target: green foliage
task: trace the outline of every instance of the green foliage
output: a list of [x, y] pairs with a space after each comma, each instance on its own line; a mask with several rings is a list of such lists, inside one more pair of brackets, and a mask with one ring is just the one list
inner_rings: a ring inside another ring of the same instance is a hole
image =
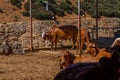
[[24, 3], [24, 7], [27, 12], [29, 9], [29, 3], [28, 1], [25, 5]]
[[70, 0], [66, 0], [66, 4], [67, 3], [71, 5], [72, 4]]
[[83, 2], [81, 7], [83, 8], [81, 9], [85, 10], [83, 11], [88, 13], [92, 16], [96, 15], [95, 14], [95, 9], [96, 11], [95, 7], [95, 3]]
[[70, 4], [63, 2], [62, 2], [60, 6], [60, 8], [66, 11], [67, 10], [71, 10], [72, 12], [72, 6], [71, 8]]
[[21, 8], [21, 2], [24, 0], [10, 0], [11, 4], [12, 4], [18, 7], [19, 8]]
[[[98, 6], [98, 16], [102, 16], [111, 17], [120, 17], [120, 6], [119, 8], [120, 4], [120, 1], [116, 0], [98, 0], [99, 1]], [[95, 3], [96, 0], [94, 0], [90, 1], [86, 0], [86, 1], [82, 3], [82, 7], [84, 11], [88, 13], [92, 16], [95, 17], [96, 7], [95, 8], [96, 4], [96, 1]]]
[[[102, 0], [103, 2], [100, 1], [99, 7], [99, 11], [100, 15], [106, 16], [109, 17], [120, 17], [120, 1], [116, 0], [111, 0], [105, 1], [107, 0]], [[102, 4], [101, 5], [101, 3], [102, 3]]]
[[49, 4], [49, 9], [56, 15], [60, 16], [64, 16], [65, 14], [64, 15], [64, 10], [62, 9], [58, 6], [54, 4], [50, 3]]
[[17, 21], [18, 19], [18, 15], [15, 14], [13, 17], [14, 17], [14, 21]]
[[41, 3], [45, 0], [36, 0]]
[[40, 20], [48, 20], [52, 19], [53, 15], [54, 15], [53, 12], [49, 11], [50, 10], [46, 11], [47, 10], [43, 11], [45, 10], [37, 11], [35, 10], [31, 13], [33, 13], [33, 17]]
[[[65, 15], [65, 13], [71, 14], [73, 12], [76, 14], [78, 14], [78, 8], [77, 4], [78, 0], [76, 0], [76, 6], [74, 5], [72, 5], [71, 0], [61, 0], [61, 4], [60, 1], [58, 5], [58, 2], [56, 2], [60, 0], [32, 0], [32, 16], [37, 19], [52, 19], [50, 18], [54, 15], [63, 16]], [[99, 4], [98, 2], [98, 16], [114, 17], [120, 17], [120, 0], [98, 0]], [[93, 17], [96, 17], [96, 0], [84, 0], [84, 2], [81, 2], [81, 7], [84, 13], [85, 12], [89, 14]], [[24, 0], [10, 0], [12, 4], [20, 8], [21, 4], [21, 2]], [[23, 12], [24, 17], [25, 16], [29, 16], [29, 0], [28, 1], [25, 5], [25, 7], [24, 5], [26, 11]], [[44, 1], [48, 1], [48, 4], [49, 8], [47, 12], [46, 10], [46, 5]]]
[[60, 9], [59, 8], [56, 15], [61, 16], [61, 17], [65, 15], [64, 11]]
[[78, 14], [78, 8], [74, 6], [73, 7], [73, 12], [76, 14]]
[[30, 13], [28, 11], [24, 11], [23, 13], [22, 11], [23, 16], [30, 16]]

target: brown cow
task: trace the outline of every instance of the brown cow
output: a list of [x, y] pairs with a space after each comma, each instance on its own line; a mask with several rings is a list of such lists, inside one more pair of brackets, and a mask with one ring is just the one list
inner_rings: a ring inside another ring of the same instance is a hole
[[[91, 43], [90, 42], [90, 36], [88, 31], [87, 28], [83, 27], [82, 27], [79, 34], [80, 34], [80, 40], [81, 41], [80, 44], [81, 42], [80, 46], [81, 44], [80, 49], [82, 51], [84, 45]], [[78, 42], [77, 46], [78, 46], [79, 42]], [[79, 39], [77, 40], [79, 41]], [[78, 36], [78, 38], [79, 38], [79, 37]]]
[[76, 56], [72, 53], [68, 51], [63, 50], [63, 51], [60, 52], [60, 57], [59, 55], [60, 63], [60, 68], [63, 69], [67, 67], [72, 64], [74, 64], [80, 62], [98, 62], [99, 60], [99, 59], [95, 57], [90, 57], [92, 56], [88, 57], [82, 57]]
[[90, 43], [92, 42], [88, 43], [86, 48], [84, 52], [87, 53], [91, 54], [91, 56], [96, 56], [99, 52], [100, 49], [98, 47], [96, 43]]
[[68, 25], [60, 26], [58, 27], [54, 25], [48, 32], [41, 34], [43, 35], [43, 39], [45, 39], [46, 41], [46, 39], [51, 41], [51, 49], [52, 49], [54, 44], [55, 44], [55, 48], [56, 50], [58, 40], [63, 39], [61, 40], [65, 40], [72, 39], [73, 43], [72, 48], [73, 49], [77, 40], [77, 36], [78, 30], [76, 26], [72, 25]]
[[85, 53], [88, 53], [92, 55], [90, 56], [94, 56], [95, 58], [95, 56], [99, 59], [102, 57], [106, 57], [110, 58], [111, 54], [112, 53], [107, 52], [105, 48], [101, 48], [101, 50], [96, 43], [90, 43], [87, 45], [87, 49], [86, 47]]
[[[73, 42], [72, 49], [74, 48], [76, 42], [79, 42], [77, 41], [78, 37], [78, 28], [76, 26], [72, 25], [66, 25], [60, 26], [58, 27], [54, 25], [48, 32], [42, 34], [43, 39], [46, 40], [46, 39], [51, 41], [51, 50], [53, 48], [53, 44], [55, 44], [55, 50], [57, 46], [57, 41], [61, 39], [63, 40], [72, 39]], [[80, 35], [81, 41], [81, 48], [82, 50], [84, 43], [85, 45], [85, 42], [89, 43], [89, 39], [90, 41], [88, 34], [88, 32], [86, 28], [82, 27], [81, 30], [81, 37]], [[78, 44], [77, 45], [78, 47]]]

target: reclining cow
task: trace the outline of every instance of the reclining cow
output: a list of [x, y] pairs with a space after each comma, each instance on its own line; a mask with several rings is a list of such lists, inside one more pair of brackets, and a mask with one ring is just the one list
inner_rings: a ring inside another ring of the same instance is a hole
[[[55, 24], [48, 32], [44, 33], [42, 33], [42, 37], [45, 41], [46, 39], [51, 41], [51, 49], [53, 49], [53, 45], [55, 44], [55, 48], [56, 50], [58, 40], [63, 39], [61, 40], [65, 40], [72, 39], [73, 43], [71, 50], [72, 49], [76, 46], [75, 45], [76, 42], [78, 47], [78, 39], [77, 41], [78, 37], [78, 28], [76, 26], [72, 25], [65, 25], [57, 27]], [[82, 50], [84, 43], [85, 45], [85, 42], [89, 43], [89, 40], [88, 33], [87, 29], [83, 27], [82, 29], [81, 27], [81, 37], [80, 35], [81, 41], [81, 48]]]
[[89, 53], [90, 55], [98, 58], [99, 59], [102, 57], [106, 57], [110, 58], [111, 54], [111, 53], [107, 51], [105, 50], [107, 49], [103, 48], [100, 49], [96, 43], [90, 43], [86, 45], [88, 46], [87, 47], [84, 52], [85, 52], [85, 54]]
[[60, 52], [59, 60], [60, 62], [59, 61], [60, 65], [60, 69], [62, 69], [66, 68], [72, 64], [75, 64], [81, 62], [98, 62], [99, 60], [99, 59], [95, 57], [90, 57], [92, 56], [88, 57], [90, 56], [83, 57], [77, 56], [70, 52], [71, 51], [64, 50]]

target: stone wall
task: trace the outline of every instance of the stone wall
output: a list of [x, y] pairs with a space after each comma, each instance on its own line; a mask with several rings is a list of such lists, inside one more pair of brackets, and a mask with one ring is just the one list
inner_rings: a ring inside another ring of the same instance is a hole
[[[30, 23], [28, 22], [14, 22], [12, 23], [0, 24], [0, 44], [6, 37], [7, 39], [14, 48], [17, 44], [21, 43], [20, 44], [25, 48], [29, 48], [30, 42]], [[116, 18], [108, 18], [106, 19], [107, 18], [99, 20], [99, 27], [98, 34], [99, 32], [98, 37], [100, 38], [105, 38], [108, 37], [113, 38], [116, 32], [120, 30], [120, 19]], [[34, 47], [44, 47], [49, 44], [50, 44], [49, 42], [46, 44], [41, 37], [41, 33], [44, 32], [48, 31], [51, 27], [53, 25], [57, 23], [53, 20], [49, 21], [51, 20], [47, 20], [45, 21], [33, 21], [33, 26], [32, 24], [33, 30], [33, 41]], [[88, 19], [90, 18], [84, 19], [82, 17], [82, 26], [86, 26], [89, 30], [91, 37], [91, 39], [95, 38], [95, 19]], [[77, 19], [58, 19], [59, 25], [63, 25], [70, 24], [78, 25]], [[104, 42], [104, 39], [103, 40], [102, 42]]]

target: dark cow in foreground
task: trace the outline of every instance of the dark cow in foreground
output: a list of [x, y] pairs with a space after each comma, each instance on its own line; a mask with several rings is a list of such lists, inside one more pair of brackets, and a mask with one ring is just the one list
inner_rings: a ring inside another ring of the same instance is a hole
[[[61, 40], [59, 39], [64, 40], [72, 39], [73, 43], [72, 48], [72, 50], [75, 46], [76, 41], [77, 43], [77, 47], [78, 45], [78, 41], [77, 41], [78, 37], [78, 28], [76, 26], [72, 25], [65, 25], [57, 27], [55, 24], [48, 32], [42, 34], [43, 39], [46, 40], [46, 39], [51, 41], [51, 50], [53, 48], [53, 44], [55, 44], [55, 48], [56, 50], [58, 40]], [[82, 50], [84, 43], [85, 45], [85, 42], [89, 43], [89, 41], [88, 32], [86, 28], [82, 27], [81, 30], [81, 37], [80, 35], [81, 41], [81, 48]]]
[[60, 57], [59, 55], [60, 63], [59, 61], [60, 65], [60, 69], [63, 69], [71, 65], [72, 64], [74, 64], [80, 62], [98, 62], [99, 60], [99, 59], [95, 57], [91, 57], [90, 55], [90, 57], [88, 56], [84, 57], [76, 56], [72, 53], [70, 51], [64, 50], [60, 52]]
[[114, 46], [111, 50], [112, 55], [111, 56], [110, 58], [104, 57], [103, 57], [98, 61], [100, 62], [90, 63], [80, 63], [74, 64], [61, 71], [55, 76], [53, 80], [119, 80], [120, 75], [119, 71], [120, 65], [120, 46]]

